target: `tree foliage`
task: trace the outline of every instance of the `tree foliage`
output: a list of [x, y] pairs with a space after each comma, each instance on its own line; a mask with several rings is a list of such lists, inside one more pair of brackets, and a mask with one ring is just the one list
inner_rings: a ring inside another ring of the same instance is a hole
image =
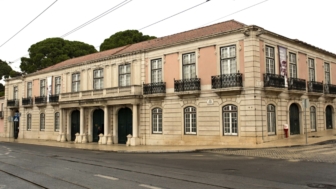
[[7, 62], [3, 61], [0, 58], [0, 80], [4, 78], [14, 77], [22, 75], [22, 73], [16, 71], [11, 68]]
[[4, 90], [5, 88], [3, 84], [1, 82], [0, 85], [0, 97], [4, 96]]
[[100, 46], [100, 51], [108, 50], [111, 49], [123, 46], [140, 42], [156, 38], [155, 36], [143, 35], [142, 32], [137, 31], [139, 30], [124, 30], [126, 31], [121, 31], [114, 34], [110, 36], [110, 38], [105, 39], [103, 43]]
[[94, 46], [81, 42], [77, 41], [71, 41], [65, 40], [61, 38], [48, 38], [44, 40], [32, 45], [28, 50], [29, 54], [29, 58], [25, 57], [21, 57], [21, 62], [20, 69], [25, 73], [32, 73], [36, 71], [53, 65], [68, 59], [74, 58], [97, 52]]

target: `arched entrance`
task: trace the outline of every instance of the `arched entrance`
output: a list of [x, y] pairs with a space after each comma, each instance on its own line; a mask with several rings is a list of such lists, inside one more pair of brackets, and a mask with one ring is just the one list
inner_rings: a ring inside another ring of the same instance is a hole
[[333, 127], [332, 111], [332, 107], [330, 105], [326, 107], [326, 129], [332, 129]]
[[299, 109], [297, 105], [296, 104], [292, 104], [290, 107], [290, 112], [289, 110], [290, 118], [290, 134], [293, 135], [300, 134], [300, 118]]
[[98, 142], [99, 140], [99, 135], [100, 133], [104, 134], [104, 111], [102, 109], [98, 109], [93, 112], [93, 121], [92, 138], [92, 142]]
[[126, 144], [127, 140], [127, 136], [128, 134], [132, 134], [132, 111], [128, 108], [123, 108], [119, 110], [118, 115], [118, 143], [122, 144]]
[[71, 141], [75, 141], [76, 137], [76, 135], [75, 134], [80, 132], [80, 111], [76, 110], [72, 112], [71, 117]]

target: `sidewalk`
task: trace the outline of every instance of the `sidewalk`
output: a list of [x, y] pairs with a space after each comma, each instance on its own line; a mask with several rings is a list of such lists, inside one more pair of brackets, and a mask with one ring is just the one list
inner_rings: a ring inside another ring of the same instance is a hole
[[[125, 153], [146, 153], [185, 152], [192, 152], [201, 150], [222, 149], [243, 149], [266, 148], [273, 148], [286, 147], [306, 145], [306, 135], [296, 135], [288, 138], [267, 142], [261, 144], [257, 144], [231, 145], [206, 145], [202, 146], [196, 145], [185, 145], [167, 146], [159, 145], [152, 146], [148, 145], [132, 146], [127, 146], [124, 144], [100, 145], [96, 143], [92, 143], [78, 144], [71, 142], [65, 142], [63, 143], [55, 141], [48, 140], [26, 139], [20, 139], [15, 140], [12, 138], [0, 138], [0, 142], [5, 142], [20, 143], [38, 145], [58, 147], [91, 150], [107, 151]], [[314, 132], [308, 134], [308, 145], [314, 144], [330, 140], [336, 140], [336, 130], [328, 130], [324, 131]]]

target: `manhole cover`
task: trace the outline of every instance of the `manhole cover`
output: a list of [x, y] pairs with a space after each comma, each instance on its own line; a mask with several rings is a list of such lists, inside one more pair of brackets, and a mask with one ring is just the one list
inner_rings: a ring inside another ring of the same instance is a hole
[[336, 186], [334, 185], [327, 184], [317, 183], [311, 183], [306, 185], [309, 186], [307, 187], [314, 188], [329, 189], [336, 189]]

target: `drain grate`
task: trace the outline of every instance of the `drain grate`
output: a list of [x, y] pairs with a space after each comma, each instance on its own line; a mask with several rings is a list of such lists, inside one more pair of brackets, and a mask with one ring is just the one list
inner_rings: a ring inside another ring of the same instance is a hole
[[318, 136], [312, 135], [313, 136], [308, 136], [308, 138], [318, 138], [322, 136]]
[[329, 189], [336, 189], [336, 186], [334, 185], [327, 184], [317, 183], [311, 183], [306, 185], [309, 187], [312, 188]]

